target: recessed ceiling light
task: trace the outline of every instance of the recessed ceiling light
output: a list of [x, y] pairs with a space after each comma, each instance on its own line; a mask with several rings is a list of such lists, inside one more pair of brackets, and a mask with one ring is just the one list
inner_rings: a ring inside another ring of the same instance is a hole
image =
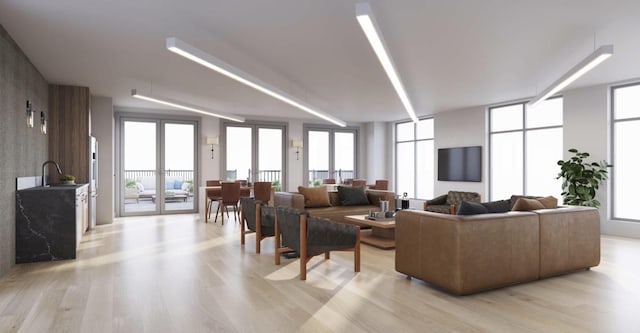
[[155, 97], [144, 95], [137, 93], [136, 89], [132, 89], [131, 93], [132, 97], [176, 108], [215, 117], [226, 119], [237, 122], [243, 122], [246, 120], [244, 118], [236, 115], [226, 114], [215, 111], [208, 110], [204, 108], [198, 106], [190, 105], [186, 103], [169, 99], [162, 97]]
[[254, 77], [227, 63], [174, 37], [166, 39], [166, 48], [171, 51], [188, 59], [208, 68], [246, 85], [317, 117], [342, 127], [346, 126], [345, 122], [326, 113], [315, 109], [302, 101]]

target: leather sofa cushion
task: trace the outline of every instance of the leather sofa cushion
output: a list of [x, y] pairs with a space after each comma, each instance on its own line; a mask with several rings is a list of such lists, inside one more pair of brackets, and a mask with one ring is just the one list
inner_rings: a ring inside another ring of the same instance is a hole
[[546, 209], [553, 209], [558, 208], [558, 204], [557, 206], [558, 201], [555, 197], [551, 196], [547, 196], [547, 197], [537, 199], [544, 207]]
[[535, 199], [519, 198], [515, 203], [512, 209], [514, 211], [530, 211], [534, 210], [543, 209], [545, 208], [543, 204], [539, 201]]
[[330, 204], [328, 192], [326, 187], [322, 186], [318, 187], [307, 187], [299, 186], [298, 190], [304, 197], [304, 203], [306, 208], [323, 207], [327, 207], [331, 206]]

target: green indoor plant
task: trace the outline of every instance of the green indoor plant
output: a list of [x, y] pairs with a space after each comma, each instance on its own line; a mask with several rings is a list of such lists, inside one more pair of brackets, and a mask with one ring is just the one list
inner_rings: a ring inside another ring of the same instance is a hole
[[75, 182], [76, 177], [72, 175], [68, 174], [63, 174], [65, 175], [60, 176], [60, 181], [64, 184], [74, 184]]
[[586, 152], [580, 152], [576, 149], [572, 149], [567, 150], [575, 155], [567, 160], [559, 160], [558, 165], [562, 168], [556, 179], [562, 178], [562, 194], [565, 204], [569, 205], [599, 207], [601, 203], [596, 198], [596, 191], [599, 187], [608, 177], [608, 168], [612, 166], [604, 160], [590, 163], [583, 161], [591, 155]]

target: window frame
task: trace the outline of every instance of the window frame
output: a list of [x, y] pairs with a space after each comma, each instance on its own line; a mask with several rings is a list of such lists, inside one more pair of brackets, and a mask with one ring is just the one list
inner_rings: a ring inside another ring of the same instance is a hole
[[360, 139], [359, 135], [360, 128], [356, 126], [351, 126], [341, 127], [328, 125], [314, 124], [303, 124], [303, 182], [304, 186], [309, 186], [309, 162], [308, 157], [310, 153], [309, 150], [309, 132], [314, 131], [329, 132], [328, 154], [329, 162], [328, 172], [335, 178], [335, 133], [350, 133], [354, 135], [354, 164], [353, 177], [354, 179], [359, 178], [360, 158], [360, 144], [359, 146]]
[[[415, 181], [418, 177], [417, 163], [418, 149], [418, 142], [432, 141], [434, 149], [432, 162], [434, 167], [432, 177], [432, 184], [435, 185], [436, 177], [435, 158], [436, 160], [435, 151], [435, 117], [426, 117], [417, 119], [420, 121], [427, 120], [433, 120], [433, 135], [429, 138], [417, 139], [418, 123], [408, 120], [398, 121], [393, 123], [393, 129], [394, 165], [394, 177], [395, 191], [399, 191], [398, 172], [399, 154], [398, 144], [413, 142], [413, 154], [414, 158], [413, 163], [413, 174], [414, 186], [413, 190], [414, 196], [417, 196], [418, 190], [418, 183]], [[398, 126], [402, 124], [406, 124], [408, 123], [413, 123], [413, 139], [409, 140], [398, 140]], [[402, 195], [402, 193], [396, 193], [396, 195]]]
[[[610, 88], [610, 123], [611, 161], [615, 166], [616, 146], [616, 141], [615, 139], [616, 135], [615, 131], [617, 123], [625, 122], [640, 121], [640, 116], [630, 118], [616, 119], [615, 114], [615, 90], [635, 86], [640, 86], [640, 82], [631, 82], [623, 84], [613, 85]], [[640, 223], [640, 218], [637, 219], [616, 217], [616, 183], [616, 168], [611, 168], [609, 176], [610, 184], [610, 204], [609, 215], [612, 220]]]
[[[561, 125], [556, 125], [532, 127], [527, 127], [527, 113], [529, 110], [527, 106], [528, 101], [522, 101], [520, 102], [515, 102], [490, 106], [487, 109], [488, 119], [487, 126], [489, 155], [487, 163], [489, 172], [487, 176], [489, 180], [487, 186], [488, 196], [489, 200], [497, 200], [493, 197], [494, 196], [492, 183], [493, 181], [491, 169], [492, 170], [493, 151], [492, 138], [493, 134], [513, 133], [522, 132], [522, 184], [523, 194], [527, 193], [527, 148], [527, 132], [532, 131], [551, 129], [556, 129], [560, 128], [564, 133], [564, 116]], [[493, 132], [491, 128], [492, 118], [491, 110], [500, 108], [513, 106], [515, 105], [522, 105], [522, 127], [518, 129], [504, 130]], [[557, 99], [559, 98], [564, 99], [563, 95], [559, 95], [548, 98], [547, 100]], [[562, 112], [564, 114], [564, 106]]]

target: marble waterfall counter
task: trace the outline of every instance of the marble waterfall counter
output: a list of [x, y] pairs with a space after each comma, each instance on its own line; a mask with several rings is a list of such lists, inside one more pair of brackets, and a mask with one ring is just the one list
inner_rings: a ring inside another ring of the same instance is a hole
[[76, 249], [84, 230], [83, 224], [88, 220], [87, 208], [88, 192], [88, 184], [44, 187], [35, 187], [16, 191], [16, 264], [31, 262], [70, 259], [76, 259]]

